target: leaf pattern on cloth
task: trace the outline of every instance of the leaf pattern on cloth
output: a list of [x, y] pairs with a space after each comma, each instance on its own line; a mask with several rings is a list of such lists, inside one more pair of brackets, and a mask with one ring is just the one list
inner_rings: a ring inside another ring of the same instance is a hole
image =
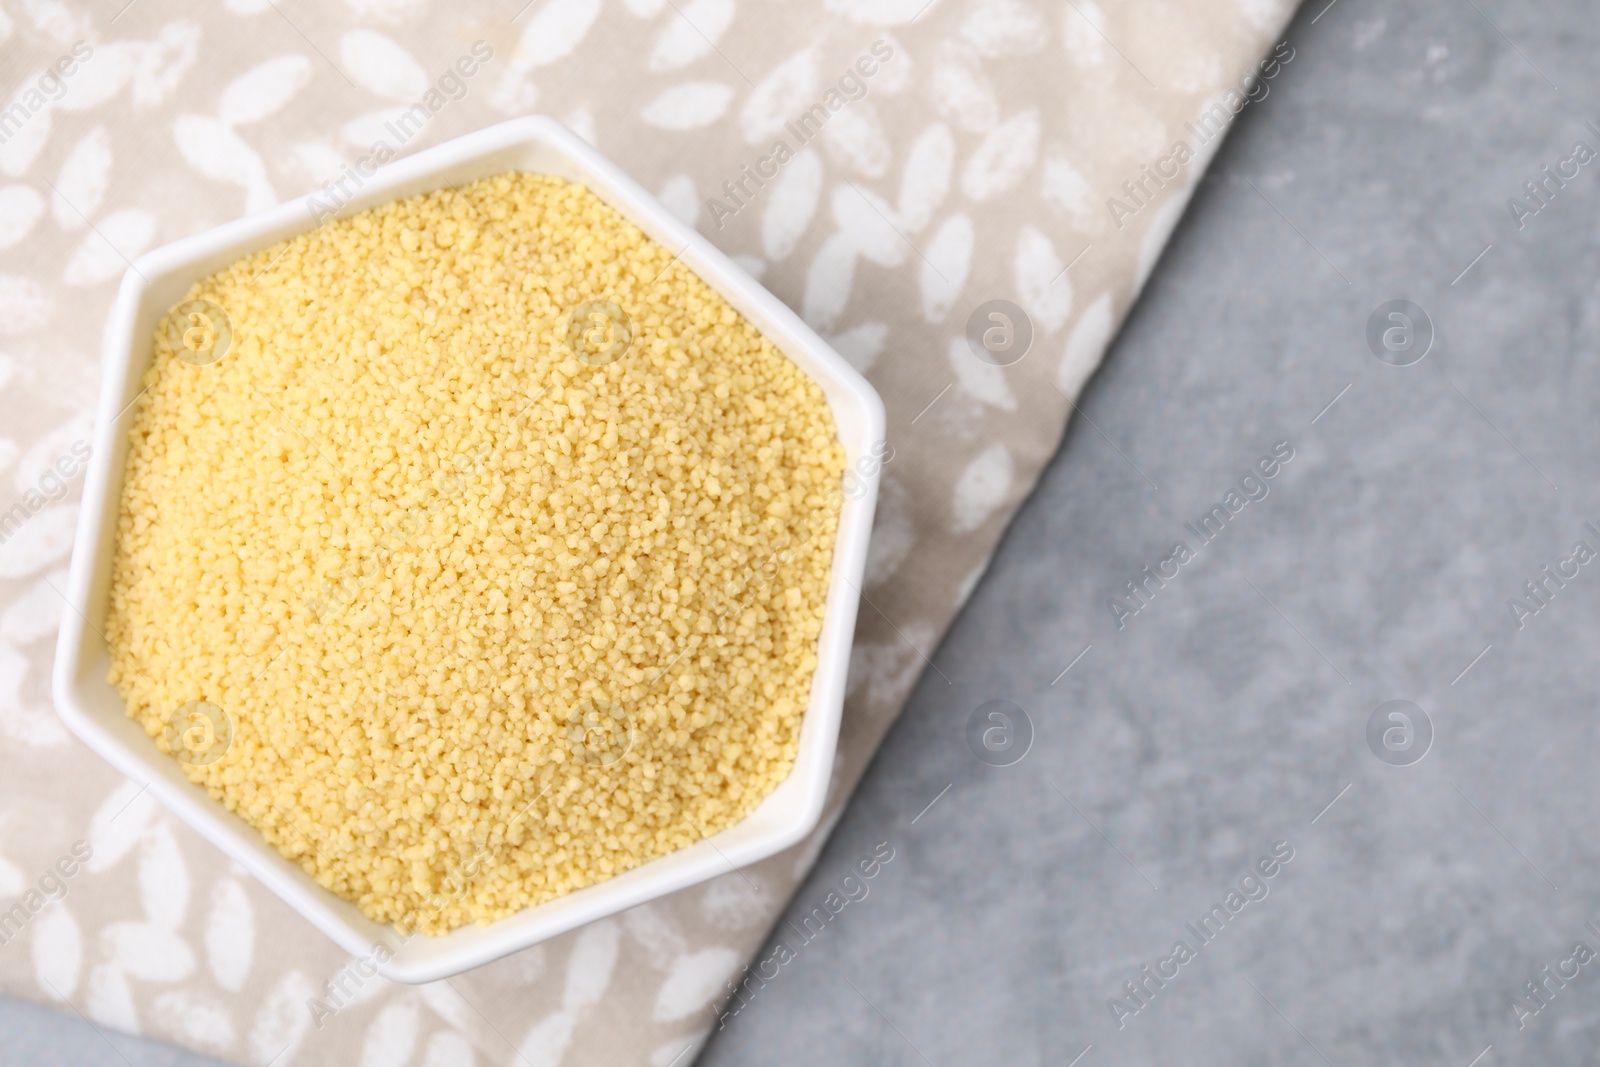
[[[633, 1062], [686, 1067], [716, 1023], [712, 1001], [758, 952], [1014, 511], [1033, 483], [1216, 146], [1207, 145], [1153, 206], [1115, 224], [1104, 203], [1269, 46], [1291, 13], [1288, 0], [1204, 0], [1162, 13], [1097, 0], [820, 0], [783, 6], [744, 0], [530, 0], [495, 12], [442, 0], [345, 0], [321, 5], [232, 0], [185, 9], [32, 0], [0, 9], [0, 41], [8, 51], [0, 105], [23, 101], [41, 74], [81, 39], [94, 54], [0, 143], [0, 514], [22, 499], [60, 455], [90, 432], [102, 326], [127, 262], [152, 247], [318, 188], [358, 160], [481, 39], [494, 55], [422, 122], [399, 156], [535, 108], [564, 120], [786, 301], [880, 389], [896, 456], [885, 468], [859, 623], [832, 786], [819, 830], [787, 852], [452, 979], [419, 988], [366, 980], [330, 1018], [309, 1009], [352, 961], [155, 801], [72, 740], [49, 707], [50, 637], [61, 616], [81, 475], [0, 543], [0, 737], [0, 904], [15, 901], [80, 840], [92, 854], [0, 957], [0, 989], [81, 1011], [99, 1025], [171, 1040], [226, 1060], [252, 1064], [556, 1065]], [[975, 359], [964, 338], [969, 314], [991, 298], [1018, 303], [1035, 326], [1028, 356], [1003, 369]], [[791, 154], [758, 183], [746, 178], [781, 138]], [[802, 139], [793, 126], [806, 114], [824, 121]]]
[[249, 976], [255, 949], [255, 919], [250, 897], [239, 880], [232, 877], [224, 877], [213, 884], [204, 934], [205, 952], [212, 980], [222, 990], [235, 993], [242, 989]]

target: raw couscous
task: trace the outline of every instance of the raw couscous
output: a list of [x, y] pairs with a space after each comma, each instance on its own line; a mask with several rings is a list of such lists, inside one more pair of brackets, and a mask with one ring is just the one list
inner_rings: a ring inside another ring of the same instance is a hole
[[491, 920], [608, 878], [734, 824], [786, 778], [795, 757], [824, 609], [844, 455], [822, 390], [705, 283], [579, 184], [515, 172], [390, 203], [268, 247], [203, 280], [159, 323], [131, 430], [107, 619], [112, 681], [155, 743], [285, 855], [373, 919], [431, 933]]

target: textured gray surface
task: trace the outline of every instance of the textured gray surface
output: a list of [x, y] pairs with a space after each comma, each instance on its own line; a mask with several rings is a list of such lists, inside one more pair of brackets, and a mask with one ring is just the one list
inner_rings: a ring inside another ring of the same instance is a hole
[[42, 1006], [9, 998], [0, 998], [0, 1063], [10, 1067], [182, 1067], [215, 1067], [218, 1061], [160, 1043], [99, 1028], [76, 1016], [67, 1016]]
[[[1591, 132], [1600, 28], [1586, 4], [1424, 0], [1402, 10], [1370, 0], [1313, 0], [1288, 32], [1298, 56], [1235, 127], [1053, 463], [943, 647], [787, 918], [797, 924], [879, 840], [891, 842], [895, 860], [710, 1043], [703, 1064], [1030, 1064], [1116, 1064], [1470, 1064], [1568, 1064], [1593, 1061], [1600, 1038], [1600, 961], [1585, 967], [1520, 1031], [1510, 1002], [1582, 939], [1600, 949], [1600, 849], [1588, 824], [1596, 808], [1594, 643], [1600, 638], [1600, 562], [1586, 567], [1518, 632], [1507, 599], [1600, 526], [1596, 272], [1598, 160], [1518, 233], [1504, 202]], [[1120, 632], [1107, 602], [1143, 565], [1155, 566], [1258, 458], [1286, 439], [1296, 458]], [[1296, 853], [1251, 902], [1120, 1030], [1107, 1003], [1191, 934], [1185, 930], [1281, 840]], [[0, 1063], [123, 1063], [87, 1025], [30, 1006], [0, 1004]], [[1428, 309], [1438, 337], [1422, 362], [1401, 369], [1378, 362], [1363, 338], [1372, 309], [1402, 295]], [[1010, 768], [979, 764], [963, 737], [973, 709], [999, 698], [1026, 708], [1036, 732], [1031, 751]], [[1380, 763], [1364, 739], [1369, 714], [1395, 697], [1419, 704], [1436, 729], [1431, 751], [1411, 767]], [[114, 1037], [133, 1064], [210, 1062]]]
[[[1593, 649], [1600, 636], [1600, 564], [1590, 564], [1518, 633], [1506, 601], [1581, 538], [1599, 551], [1597, 481], [1597, 162], [1518, 233], [1505, 204], [1526, 180], [1593, 133], [1597, 25], [1588, 6], [1437, 0], [1400, 7], [1367, 0], [1311, 0], [1288, 32], [1299, 55], [1235, 128], [1042, 482], [922, 682], [787, 918], [797, 922], [875, 841], [891, 841], [897, 859], [725, 1027], [701, 1063], [1068, 1064], [1092, 1043], [1080, 1067], [1159, 1064], [1471, 1064], [1565, 1064], [1593, 1062], [1600, 1033], [1600, 965], [1585, 966], [1520, 1033], [1511, 1002], [1543, 966], [1557, 967], [1600, 914]], [[1107, 602], [1145, 563], [1152, 566], [1278, 440], [1291, 441], [1295, 460], [1119, 632]], [[1107, 1003], [1192, 933], [1185, 930], [1281, 840], [1296, 856], [1121, 1029]], [[1428, 309], [1439, 335], [1426, 359], [1403, 369], [1376, 360], [1363, 338], [1373, 308], [1402, 295]], [[972, 709], [999, 698], [1027, 709], [1037, 737], [1022, 762], [1001, 769], [977, 763], [962, 736]], [[1420, 763], [1389, 767], [1365, 743], [1368, 715], [1394, 697], [1425, 708], [1437, 737]]]

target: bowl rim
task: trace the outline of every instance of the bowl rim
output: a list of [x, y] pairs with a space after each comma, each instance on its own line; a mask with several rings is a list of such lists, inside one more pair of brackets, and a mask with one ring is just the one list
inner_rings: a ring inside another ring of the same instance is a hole
[[[75, 534], [63, 617], [51, 676], [56, 713], [77, 737], [245, 869], [379, 977], [402, 983], [429, 982], [449, 977], [618, 912], [767, 858], [798, 842], [818, 825], [830, 783], [881, 465], [856, 471], [860, 494], [842, 501], [810, 700], [802, 721], [800, 747], [789, 775], [752, 815], [708, 838], [573, 893], [529, 907], [483, 927], [465, 926], [440, 937], [418, 939], [368, 919], [278, 853], [255, 830], [183, 776], [176, 763], [151, 746], [131, 742], [90, 706], [89, 689], [110, 684], [91, 675], [104, 655], [104, 636], [87, 616], [105, 610], [104, 590], [90, 603], [109, 566], [120, 508], [133, 368], [148, 366], [149, 337], [139, 329], [141, 315], [153, 324], [156, 278], [187, 275], [183, 288], [245, 254], [318, 225], [317, 211], [328, 207], [325, 188], [164, 245], [135, 259], [123, 277], [104, 332], [101, 385], [92, 446]], [[528, 116], [481, 129], [387, 163], [365, 178], [334, 215], [340, 217], [417, 192], [451, 185], [446, 174], [515, 150], [546, 151], [582, 175], [584, 185], [656, 240], [682, 249], [677, 258], [747, 317], [760, 320], [761, 333], [824, 388], [848, 454], [859, 457], [884, 442], [886, 421], [882, 400], [870, 383], [791, 310], [697, 231], [673, 215], [625, 172], [559, 122], [546, 116]], [[781, 825], [753, 836], [736, 834], [787, 789]], [[855, 428], [846, 442], [843, 411]]]

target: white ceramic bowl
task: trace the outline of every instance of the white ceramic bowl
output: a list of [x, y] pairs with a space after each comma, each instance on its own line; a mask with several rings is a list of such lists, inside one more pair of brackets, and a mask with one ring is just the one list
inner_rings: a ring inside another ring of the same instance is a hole
[[[384, 978], [411, 983], [440, 980], [585, 924], [770, 856], [802, 839], [818, 822], [831, 774], [853, 631], [878, 485], [873, 453], [886, 432], [883, 405], [874, 389], [789, 309], [589, 145], [554, 120], [535, 116], [488, 128], [386, 165], [370, 176], [339, 213], [343, 217], [385, 202], [515, 169], [553, 174], [582, 183], [658, 242], [681, 255], [681, 261], [723, 296], [820, 385], [830, 404], [858, 489], [846, 495], [840, 513], [818, 660], [792, 773], [751, 815], [730, 829], [605, 881], [484, 926], [460, 928], [442, 937], [402, 937], [322, 887], [183, 774], [177, 761], [159, 751], [106, 680], [109, 658], [102, 635], [133, 401], [152, 354], [151, 335], [160, 316], [185, 295], [192, 283], [257, 250], [317, 226], [316, 212], [329, 198], [314, 194], [171, 244], [140, 257], [124, 278], [105, 333], [102, 392], [71, 566], [68, 610], [60, 632], [53, 681], [57, 712], [77, 736], [249, 871], [353, 956], [367, 958]], [[378, 944], [393, 955], [387, 961], [373, 957]]]

